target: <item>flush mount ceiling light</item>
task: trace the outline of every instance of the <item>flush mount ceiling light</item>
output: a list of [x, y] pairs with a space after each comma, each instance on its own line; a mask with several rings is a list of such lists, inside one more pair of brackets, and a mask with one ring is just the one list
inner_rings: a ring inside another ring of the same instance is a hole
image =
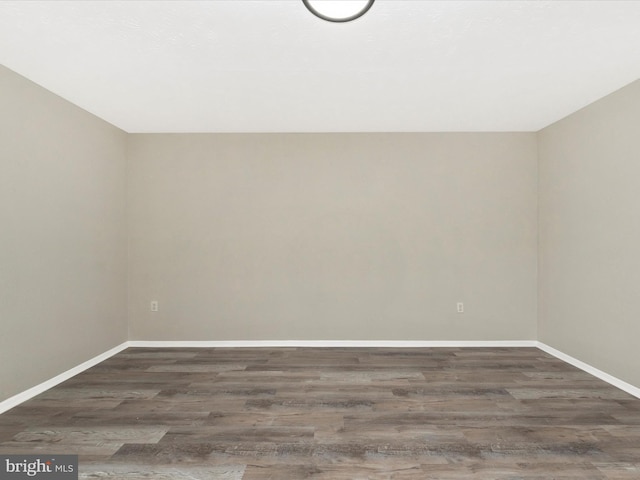
[[375, 0], [302, 0], [307, 9], [316, 16], [324, 20], [332, 22], [347, 22], [355, 20], [365, 14], [371, 7]]

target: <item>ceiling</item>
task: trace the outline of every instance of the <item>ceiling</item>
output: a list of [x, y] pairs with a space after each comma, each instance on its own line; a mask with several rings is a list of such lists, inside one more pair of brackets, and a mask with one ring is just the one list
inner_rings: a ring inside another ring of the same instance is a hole
[[488, 1], [378, 0], [365, 16], [351, 23], [338, 24], [321, 21], [306, 10], [301, 0], [125, 1], [4, 1], [0, 1], [0, 63], [128, 132], [310, 132], [535, 131], [640, 78], [640, 1]]

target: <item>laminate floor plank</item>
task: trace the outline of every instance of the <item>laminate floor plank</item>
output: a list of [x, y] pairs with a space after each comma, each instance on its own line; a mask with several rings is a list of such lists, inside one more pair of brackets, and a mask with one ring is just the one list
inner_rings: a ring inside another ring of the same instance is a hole
[[153, 465], [131, 466], [115, 466], [111, 464], [95, 464], [88, 467], [85, 467], [78, 478], [84, 480], [101, 479], [124, 480], [173, 480], [198, 479], [242, 480], [245, 469], [245, 465], [227, 465], [204, 467], [172, 467], [174, 466], [165, 467]]
[[640, 478], [640, 400], [535, 348], [129, 348], [0, 416], [0, 454], [79, 454], [81, 479], [163, 480], [184, 479], [259, 480], [274, 479], [359, 480], [467, 479], [526, 480], [624, 480]]

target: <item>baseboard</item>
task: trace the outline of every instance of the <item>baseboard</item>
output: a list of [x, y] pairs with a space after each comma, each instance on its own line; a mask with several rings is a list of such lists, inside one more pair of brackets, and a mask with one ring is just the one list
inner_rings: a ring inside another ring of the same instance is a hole
[[129, 347], [129, 342], [125, 342], [97, 356], [50, 379], [31, 388], [0, 402], [0, 415], [12, 408], [57, 385], [111, 357]]
[[537, 347], [539, 342], [527, 340], [501, 341], [371, 341], [349, 340], [266, 340], [244, 341], [135, 341], [129, 341], [129, 347], [162, 348], [245, 348], [269, 347], [273, 348], [282, 347], [338, 347], [353, 348], [361, 347], [384, 348], [419, 348], [452, 347]]
[[541, 342], [537, 342], [537, 347], [547, 353], [586, 372], [640, 399], [640, 388], [639, 388], [613, 376], [590, 365], [562, 352]]
[[530, 340], [498, 341], [376, 341], [310, 340], [265, 340], [263, 341], [131, 341], [125, 342], [81, 364], [29, 389], [0, 402], [0, 414], [1, 414], [95, 365], [130, 347], [157, 348], [230, 348], [253, 347], [326, 347], [418, 348], [457, 347], [461, 348], [478, 347], [535, 347], [600, 379], [640, 399], [640, 388], [634, 386], [547, 345], [541, 342]]

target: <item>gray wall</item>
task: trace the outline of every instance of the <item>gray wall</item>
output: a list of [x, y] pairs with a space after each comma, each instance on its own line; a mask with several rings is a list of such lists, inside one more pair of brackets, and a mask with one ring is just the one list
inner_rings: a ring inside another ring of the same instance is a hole
[[0, 401], [50, 378], [103, 352], [126, 340], [126, 230], [125, 207], [126, 166], [124, 133], [1, 66], [0, 68]]
[[562, 351], [636, 386], [640, 386], [640, 349], [637, 342], [640, 337], [640, 80], [539, 132], [540, 278], [539, 286], [540, 340]]
[[[129, 313], [131, 338], [151, 340], [317, 339], [485, 340], [536, 339], [537, 217], [537, 167], [535, 134], [429, 134], [144, 134], [128, 136], [129, 182], [128, 212], [130, 239]], [[456, 301], [465, 301], [466, 314], [455, 313]], [[149, 301], [160, 301], [160, 312], [150, 313]]]

